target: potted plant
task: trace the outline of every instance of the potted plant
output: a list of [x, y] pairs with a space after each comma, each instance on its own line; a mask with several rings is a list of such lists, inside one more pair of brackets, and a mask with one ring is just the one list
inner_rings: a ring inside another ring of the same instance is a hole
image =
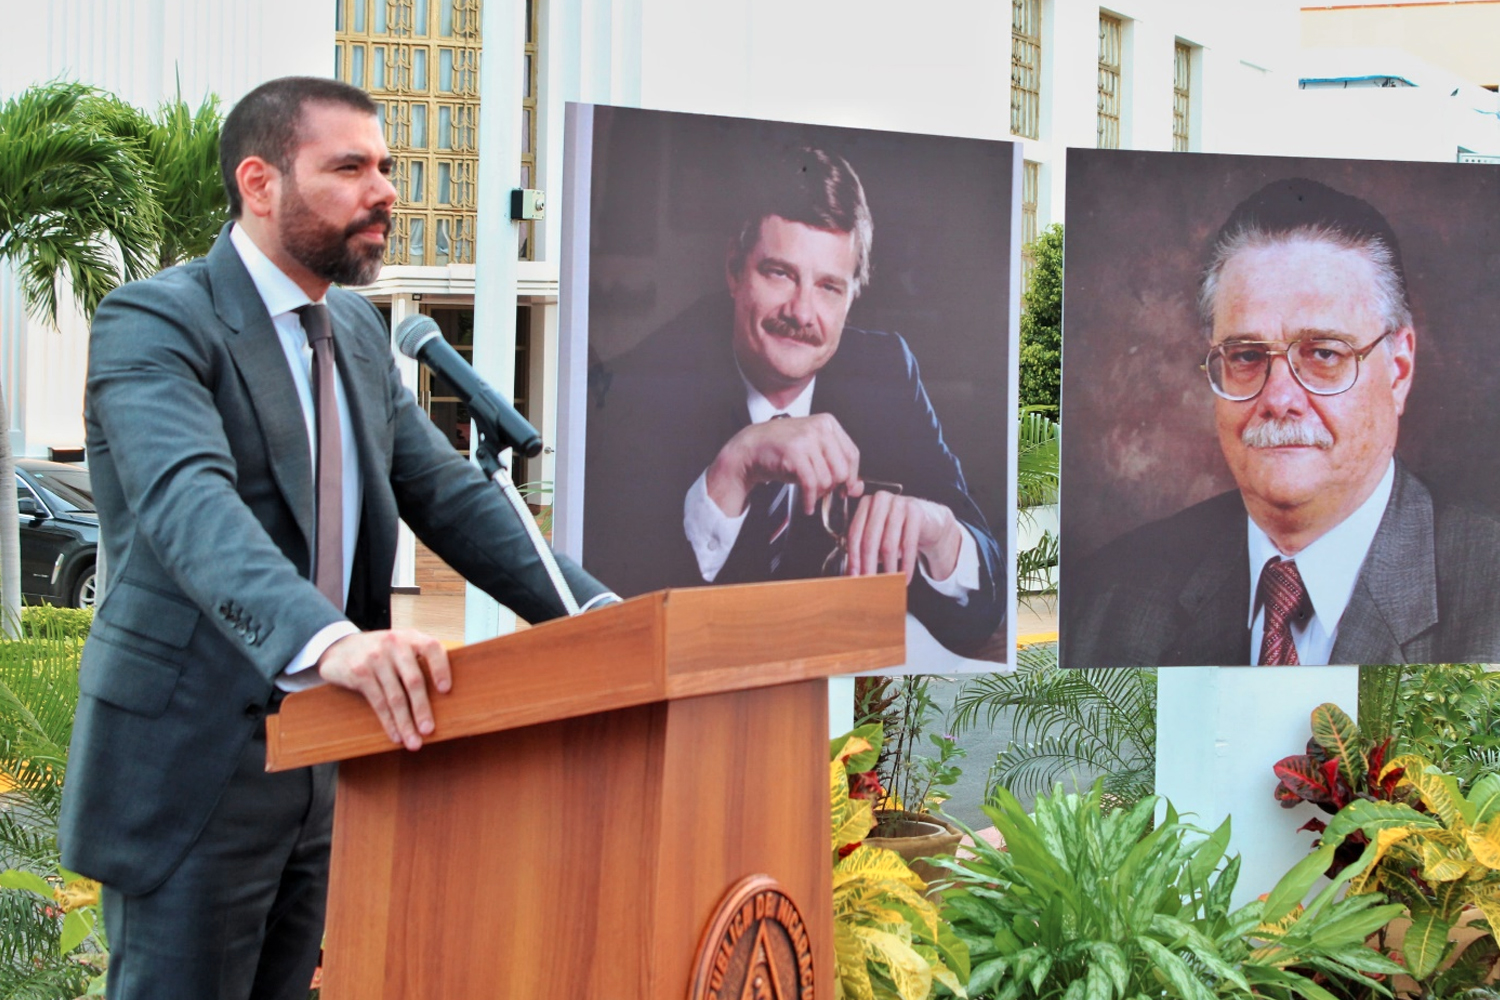
[[[861, 700], [861, 719], [869, 725], [872, 718], [890, 738], [883, 741], [872, 772], [881, 790], [874, 812], [875, 826], [867, 841], [901, 856], [924, 881], [932, 881], [939, 872], [919, 859], [940, 855], [953, 856], [964, 833], [936, 811], [948, 797], [945, 790], [956, 784], [962, 774], [959, 762], [966, 754], [952, 735], [929, 732], [939, 712], [930, 690], [931, 677], [915, 676], [860, 678], [865, 687], [856, 694]], [[936, 750], [937, 757], [917, 755], [916, 749], [928, 743]]]

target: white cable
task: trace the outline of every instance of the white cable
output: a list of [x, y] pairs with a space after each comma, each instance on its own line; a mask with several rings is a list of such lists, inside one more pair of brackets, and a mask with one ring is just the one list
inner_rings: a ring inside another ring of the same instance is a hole
[[563, 576], [550, 547], [543, 537], [532, 513], [513, 484], [506, 468], [502, 466], [495, 474], [494, 481], [526, 527], [529, 536], [569, 616], [574, 616], [580, 613], [578, 602]]

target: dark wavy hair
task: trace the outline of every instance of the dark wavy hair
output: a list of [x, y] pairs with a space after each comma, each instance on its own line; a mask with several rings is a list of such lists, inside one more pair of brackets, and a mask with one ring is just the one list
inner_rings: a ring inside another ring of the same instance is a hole
[[805, 147], [791, 150], [773, 159], [758, 175], [745, 200], [737, 233], [731, 245], [729, 267], [737, 275], [760, 237], [761, 223], [772, 215], [820, 229], [854, 234], [857, 258], [852, 292], [856, 295], [869, 281], [873, 223], [860, 179], [844, 157], [815, 148]]
[[234, 107], [224, 121], [220, 135], [219, 161], [231, 218], [239, 218], [244, 208], [234, 175], [239, 165], [247, 157], [260, 156], [283, 172], [289, 172], [300, 144], [300, 131], [306, 106], [310, 104], [340, 105], [373, 115], [377, 114], [377, 105], [367, 93], [350, 85], [327, 78], [294, 76], [271, 80], [246, 94]]

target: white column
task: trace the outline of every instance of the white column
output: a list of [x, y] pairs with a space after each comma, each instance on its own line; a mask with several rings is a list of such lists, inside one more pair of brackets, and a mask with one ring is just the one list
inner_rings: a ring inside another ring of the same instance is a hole
[[1313, 836], [1296, 830], [1308, 819], [1324, 815], [1308, 804], [1285, 810], [1273, 798], [1275, 762], [1286, 756], [1302, 753], [1310, 736], [1310, 714], [1320, 703], [1333, 702], [1354, 718], [1357, 712], [1358, 667], [1176, 667], [1157, 670], [1156, 793], [1172, 802], [1179, 814], [1193, 813], [1192, 822], [1210, 831], [1232, 814], [1231, 850], [1241, 855], [1242, 867], [1231, 905], [1238, 906], [1270, 890], [1283, 874], [1310, 852]]
[[[521, 91], [526, 4], [520, 3], [488, 2], [482, 8], [481, 114], [478, 134], [480, 167], [477, 206], [474, 368], [488, 383], [503, 389], [514, 385], [515, 330], [518, 268], [517, 264], [518, 230], [509, 217], [509, 193], [520, 184]], [[466, 585], [465, 641], [471, 643], [515, 630], [515, 616], [473, 585]]]
[[[415, 536], [402, 520], [399, 524], [396, 554], [391, 583], [394, 591], [410, 590], [416, 588], [415, 567]], [[416, 396], [419, 376], [417, 362], [401, 354], [392, 341], [392, 351], [397, 371], [407, 389]], [[410, 294], [396, 293], [391, 299], [391, 326], [392, 334], [406, 318], [419, 312], [419, 306]]]
[[531, 321], [528, 383], [531, 399], [530, 416], [542, 437], [545, 446], [542, 454], [530, 463], [529, 479], [555, 483], [555, 467], [557, 456], [557, 389], [559, 376], [558, 357], [558, 303], [554, 301], [538, 301], [533, 304]]

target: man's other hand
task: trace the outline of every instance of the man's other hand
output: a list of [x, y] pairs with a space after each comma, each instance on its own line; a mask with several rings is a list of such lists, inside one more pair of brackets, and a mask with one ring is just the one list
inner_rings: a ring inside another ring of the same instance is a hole
[[750, 491], [762, 482], [787, 482], [797, 484], [804, 513], [813, 514], [820, 498], [842, 485], [851, 497], [863, 494], [863, 484], [859, 477], [859, 450], [833, 416], [822, 412], [803, 418], [774, 419], [742, 428], [724, 446], [706, 471], [705, 484], [709, 496], [727, 517], [737, 517], [745, 511]]
[[908, 584], [913, 580], [919, 557], [926, 562], [928, 575], [935, 580], [946, 580], [957, 568], [963, 529], [949, 508], [930, 501], [878, 490], [862, 498], [851, 520], [848, 535], [848, 576], [868, 575], [880, 572], [904, 572]]
[[433, 733], [434, 725], [422, 664], [426, 665], [438, 693], [447, 693], [451, 687], [451, 673], [445, 649], [439, 641], [419, 631], [402, 629], [358, 633], [338, 640], [325, 651], [316, 663], [319, 674], [326, 682], [358, 692], [366, 698], [392, 742], [403, 743], [409, 751], [422, 747], [422, 737]]

